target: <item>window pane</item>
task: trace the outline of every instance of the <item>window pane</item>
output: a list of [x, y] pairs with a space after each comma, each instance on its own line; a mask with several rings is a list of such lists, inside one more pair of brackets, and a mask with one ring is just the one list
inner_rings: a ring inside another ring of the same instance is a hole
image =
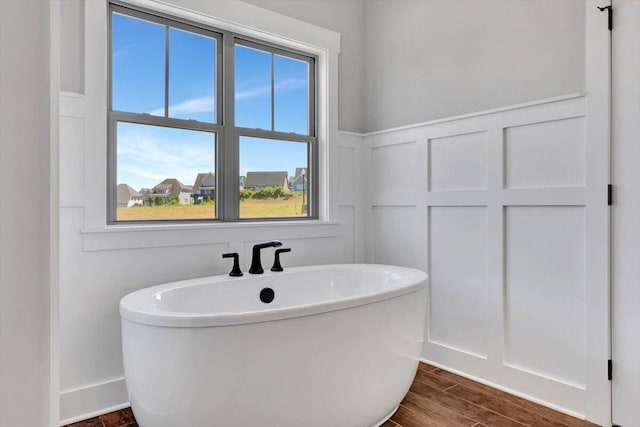
[[117, 122], [117, 220], [171, 220], [182, 219], [215, 218], [215, 198], [216, 194], [215, 171], [215, 151], [216, 137], [215, 133], [119, 122]]
[[308, 171], [308, 156], [309, 144], [305, 142], [293, 142], [247, 137], [240, 137], [240, 218], [288, 217], [299, 216], [308, 216], [307, 204], [309, 199]]
[[301, 134], [309, 134], [308, 118], [309, 114], [309, 85], [308, 78], [309, 74], [308, 63], [290, 58], [274, 55], [274, 78], [275, 114], [274, 118], [275, 122], [275, 130], [283, 132], [293, 132]]
[[214, 123], [216, 118], [215, 74], [216, 39], [172, 28], [170, 32], [169, 51], [169, 116], [175, 118], [196, 120], [204, 122]]
[[112, 102], [115, 110], [164, 116], [165, 73], [165, 27], [161, 25], [119, 14], [113, 12], [112, 17]]
[[236, 126], [272, 130], [271, 121], [272, 114], [271, 109], [271, 63], [272, 57], [271, 53], [266, 52], [242, 46], [236, 44], [235, 49], [235, 120]]

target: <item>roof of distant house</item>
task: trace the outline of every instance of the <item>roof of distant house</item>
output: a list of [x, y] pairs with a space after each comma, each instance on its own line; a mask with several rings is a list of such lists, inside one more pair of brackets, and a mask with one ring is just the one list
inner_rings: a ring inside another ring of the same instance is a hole
[[297, 167], [295, 171], [294, 180], [301, 175], [303, 170], [305, 170], [305, 175], [308, 174], [307, 168], [301, 167]]
[[291, 182], [291, 184], [294, 185], [299, 181], [301, 181], [305, 183], [308, 181], [307, 177], [305, 174], [304, 179], [302, 175], [297, 175]]
[[[194, 183], [193, 188], [193, 192], [198, 191], [201, 187], [208, 188], [215, 188], [215, 173], [211, 172], [207, 172], [209, 173], [198, 173], [198, 174]], [[203, 184], [205, 180], [214, 182], [213, 183], [213, 185], [205, 185]]]
[[117, 186], [117, 204], [127, 204], [132, 197], [141, 197], [141, 194], [134, 189], [128, 185], [123, 183]]
[[152, 191], [155, 192], [155, 190], [168, 190], [168, 197], [176, 197], [183, 192], [188, 193], [192, 193], [192, 187], [182, 184], [178, 179], [172, 178], [167, 178], [152, 188]]
[[244, 185], [246, 187], [282, 187], [286, 185], [288, 177], [288, 173], [285, 171], [272, 171], [268, 172], [247, 172], [246, 179]]

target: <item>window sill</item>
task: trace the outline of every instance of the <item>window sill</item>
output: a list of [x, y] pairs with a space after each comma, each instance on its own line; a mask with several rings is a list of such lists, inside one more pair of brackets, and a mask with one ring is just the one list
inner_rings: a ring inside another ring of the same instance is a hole
[[83, 237], [83, 250], [90, 251], [148, 248], [228, 243], [235, 240], [252, 241], [271, 240], [276, 239], [285, 240], [336, 237], [339, 232], [339, 224], [334, 222], [312, 220], [305, 221], [213, 223], [209, 224], [193, 223], [182, 224], [110, 225], [98, 228], [81, 229]]

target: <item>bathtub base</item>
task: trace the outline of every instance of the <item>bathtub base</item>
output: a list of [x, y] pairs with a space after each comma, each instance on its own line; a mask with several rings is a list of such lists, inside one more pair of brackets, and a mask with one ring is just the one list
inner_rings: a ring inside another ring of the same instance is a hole
[[382, 425], [393, 416], [398, 409], [399, 407], [399, 405], [398, 405], [388, 414], [384, 417], [378, 422], [371, 427], [379, 427]]

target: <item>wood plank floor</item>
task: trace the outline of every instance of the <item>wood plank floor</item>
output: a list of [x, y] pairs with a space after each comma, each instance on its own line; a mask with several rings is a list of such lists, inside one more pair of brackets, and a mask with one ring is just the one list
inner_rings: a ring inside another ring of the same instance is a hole
[[[577, 419], [526, 400], [426, 364], [421, 363], [411, 388], [395, 415], [381, 427], [493, 427], [593, 427], [597, 425]], [[133, 414], [129, 408], [69, 425], [66, 427], [137, 427]]]
[[130, 408], [126, 408], [122, 410], [109, 413], [83, 421], [77, 422], [64, 427], [139, 427]]
[[597, 425], [567, 415], [443, 370], [426, 364], [421, 363], [411, 388], [395, 414], [382, 427], [453, 426], [480, 427], [484, 426], [509, 427], [593, 427]]

